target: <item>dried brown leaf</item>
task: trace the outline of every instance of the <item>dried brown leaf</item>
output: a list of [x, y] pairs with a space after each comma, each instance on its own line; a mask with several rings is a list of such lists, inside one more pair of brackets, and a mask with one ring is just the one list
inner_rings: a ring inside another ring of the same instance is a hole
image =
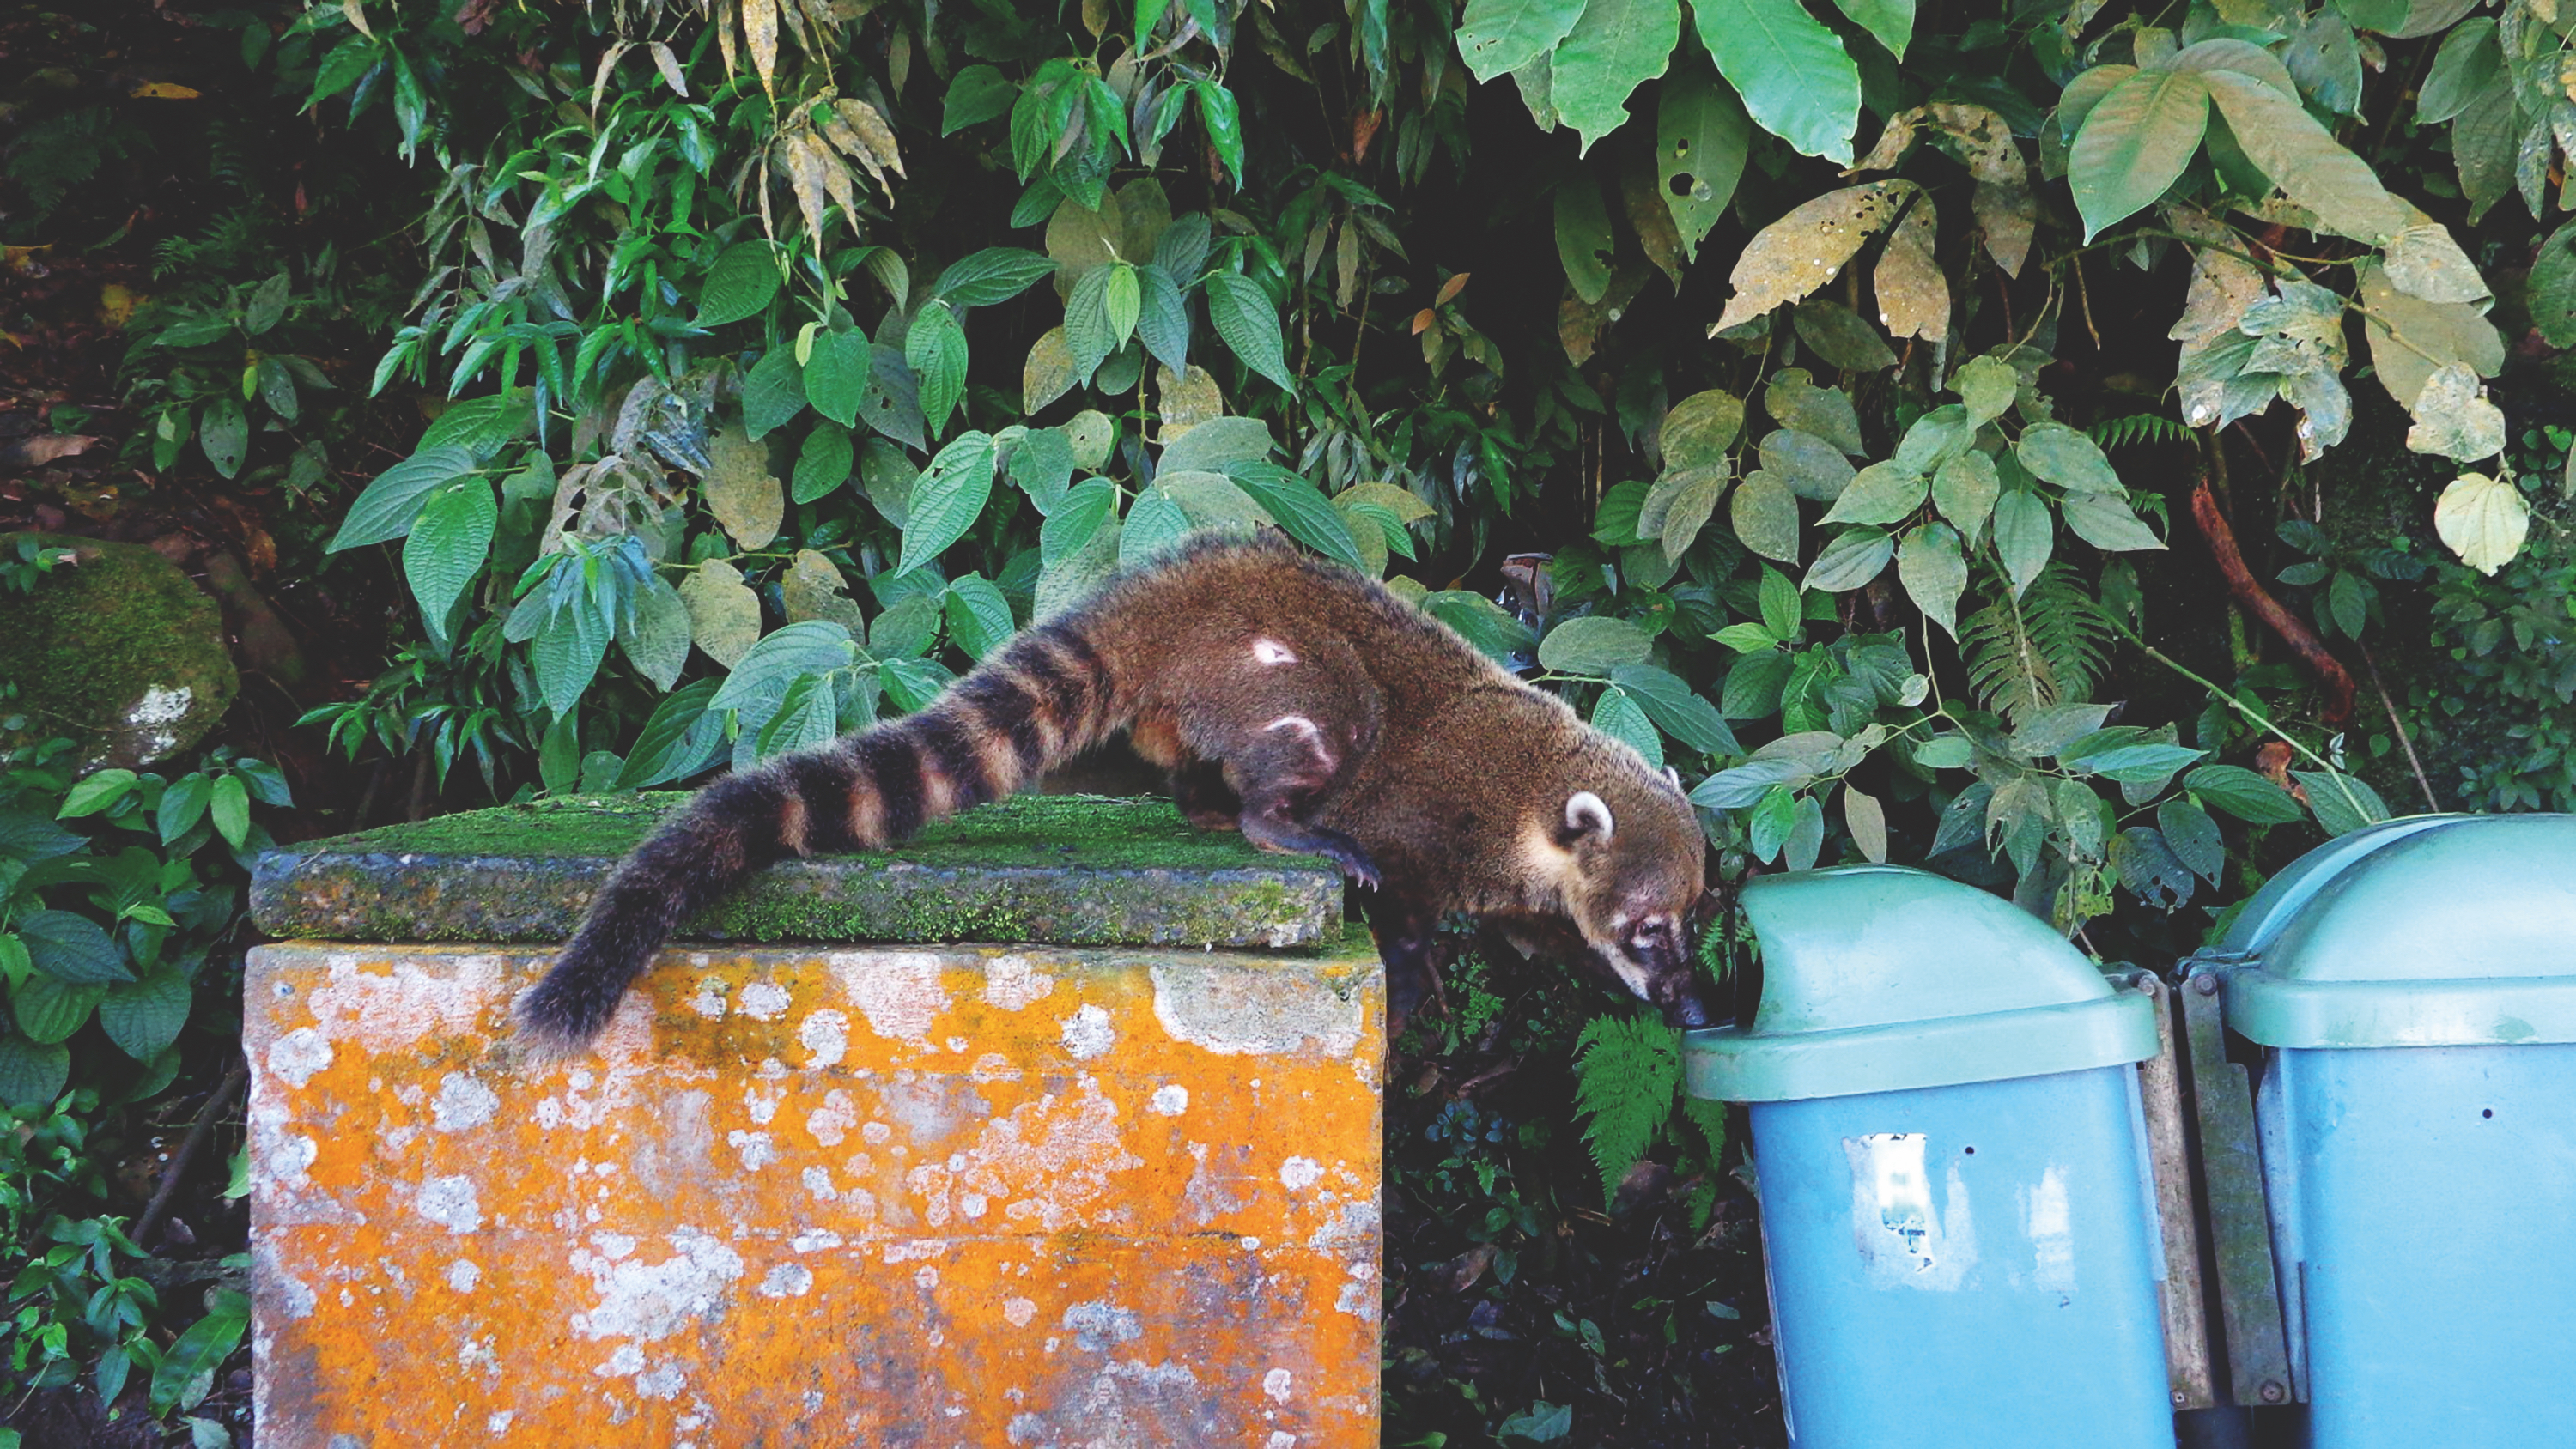
[[1950, 293], [1934, 252], [1936, 225], [1933, 202], [1928, 195], [1918, 199], [1892, 231], [1875, 268], [1873, 279], [1881, 322], [1894, 337], [1914, 336], [1936, 343], [1946, 340], [1951, 307]]
[[710, 657], [730, 669], [744, 657], [761, 636], [761, 614], [758, 596], [747, 586], [740, 571], [724, 559], [709, 559], [700, 564], [677, 588], [690, 617], [693, 642]]
[[783, 519], [785, 500], [780, 480], [769, 473], [767, 444], [750, 439], [739, 425], [730, 425], [710, 436], [707, 450], [711, 467], [700, 485], [708, 508], [740, 549], [757, 550], [773, 540]]
[[1712, 337], [1809, 294], [1832, 279], [1868, 239], [1889, 221], [1899, 204], [1920, 189], [1910, 181], [1890, 179], [1839, 190], [1809, 200], [1758, 233], [1738, 259], [1729, 277], [1736, 290], [1718, 322], [1708, 330]]
[[774, 95], [774, 77], [777, 59], [779, 20], [777, 0], [741, 0], [741, 16], [747, 47], [766, 94]]

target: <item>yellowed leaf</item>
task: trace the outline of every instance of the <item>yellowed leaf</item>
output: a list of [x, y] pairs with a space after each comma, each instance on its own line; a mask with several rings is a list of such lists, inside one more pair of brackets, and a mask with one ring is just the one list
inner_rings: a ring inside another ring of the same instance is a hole
[[810, 131], [796, 131], [782, 138], [776, 148], [778, 165], [786, 173], [804, 219], [811, 244], [820, 250], [823, 234], [823, 211], [827, 201], [825, 173], [833, 164]]
[[2418, 213], [2414, 224], [2399, 230], [2383, 249], [2387, 279], [2398, 291], [2425, 301], [2437, 303], [2476, 303], [2492, 295], [2482, 276], [2445, 227]]
[[748, 49], [766, 94], [774, 95], [774, 77], [777, 57], [779, 18], [777, 0], [741, 0], [741, 17]]
[[863, 144], [866, 155], [858, 157], [880, 184], [885, 184], [881, 170], [890, 170], [900, 177], [906, 175], [894, 133], [877, 109], [865, 100], [841, 99], [833, 102], [833, 109], [839, 118], [852, 129]]
[[841, 624], [856, 635], [863, 633], [861, 610], [848, 594], [844, 577], [828, 557], [811, 548], [798, 551], [780, 581], [781, 600], [789, 623], [820, 619]]
[[1881, 322], [1894, 337], [1911, 336], [1938, 343], [1946, 339], [1952, 302], [1945, 278], [1934, 253], [1936, 221], [1932, 199], [1928, 195], [1920, 197], [1893, 229], [1874, 270], [1873, 281]]
[[1140, 264], [1150, 260], [1163, 233], [1172, 221], [1172, 210], [1165, 190], [1159, 180], [1145, 176], [1120, 187], [1117, 192], [1120, 227], [1119, 254], [1124, 259]]
[[1356, 484], [1334, 497], [1337, 504], [1372, 503], [1388, 508], [1403, 522], [1408, 524], [1434, 516], [1434, 510], [1409, 490], [1388, 482], [1374, 481]]
[[2438, 536], [2468, 565], [2490, 576], [2517, 555], [2525, 542], [2529, 525], [2529, 509], [2513, 481], [2466, 472], [2447, 486], [2436, 505], [2435, 520]]
[[2038, 214], [2037, 200], [2025, 180], [2007, 184], [1978, 181], [1972, 193], [1971, 208], [1990, 256], [2008, 276], [2018, 277], [2033, 242]]
[[1787, 303], [1803, 298], [1832, 279], [1870, 237], [1883, 227], [1905, 199], [1920, 189], [1912, 182], [1891, 179], [1838, 190], [1807, 201], [1757, 234], [1736, 262], [1729, 277], [1736, 291], [1709, 335], [1713, 337]]
[[2363, 330], [2375, 374], [2394, 400], [2411, 409], [2435, 370], [2454, 361], [2465, 364], [2481, 376], [2495, 376], [2502, 368], [2506, 354], [2504, 340], [2479, 307], [2470, 304], [2428, 302], [2398, 291], [2375, 260], [2364, 259], [2358, 269], [2358, 294], [2363, 310]]
[[723, 559], [710, 559], [699, 565], [677, 588], [689, 615], [693, 642], [710, 657], [729, 669], [736, 665], [761, 637], [761, 616], [759, 598], [746, 584], [740, 571]]
[[2434, 371], [2413, 406], [2414, 423], [2405, 442], [2412, 451], [2443, 455], [2465, 463], [2501, 453], [2507, 436], [2503, 412], [2485, 398], [2478, 374], [2464, 363], [2452, 362]]
[[1865, 172], [1892, 169], [1901, 161], [1916, 137], [1918, 123], [1926, 113], [1925, 108], [1917, 107], [1891, 117], [1870, 152], [1840, 174], [1846, 177]]
[[768, 446], [748, 438], [739, 425], [730, 425], [710, 436], [707, 446], [710, 470], [702, 479], [701, 490], [708, 507], [740, 549], [757, 550], [773, 540], [783, 519], [785, 499], [780, 481], [767, 471]]
[[1884, 808], [1876, 798], [1845, 783], [1842, 800], [1848, 830], [1855, 845], [1870, 862], [1884, 864], [1888, 857], [1888, 839]]
[[1045, 235], [1045, 251], [1059, 266], [1056, 284], [1060, 295], [1069, 296], [1072, 285], [1093, 268], [1121, 258], [1119, 252], [1124, 230], [1123, 204], [1117, 193], [1104, 193], [1101, 207], [1095, 211], [1069, 200], [1057, 206], [1049, 220]]
[[1095, 470], [1105, 465], [1116, 435], [1116, 427], [1106, 415], [1095, 409], [1084, 409], [1065, 424], [1065, 431], [1073, 449], [1075, 465], [1078, 469]]
[[1035, 413], [1068, 392], [1074, 384], [1074, 367], [1064, 330], [1061, 326], [1048, 330], [1031, 348], [1023, 368], [1023, 402], [1025, 411]]
[[[2230, 230], [2203, 212], [2174, 206], [2165, 213], [2166, 223], [2183, 236], [2204, 244], [2193, 250], [2193, 267], [2182, 314], [2168, 332], [2168, 337], [2181, 343], [2179, 365], [2187, 373], [2194, 358], [2221, 339], [2237, 335], [2237, 326], [2247, 310], [2267, 294], [2263, 271], [2234, 253], [2241, 245]], [[2184, 419], [2194, 426], [2206, 426], [2221, 417], [2223, 381], [2187, 379], [2181, 383], [2179, 401]]]
[[1189, 366], [1185, 375], [1176, 377], [1169, 368], [1157, 365], [1157, 395], [1162, 426], [1159, 440], [1166, 447], [1197, 425], [1223, 415], [1224, 401], [1217, 383], [1206, 370], [1195, 365]]
[[340, 9], [352, 26], [362, 35], [371, 40], [375, 39], [372, 30], [363, 13], [360, 0], [341, 0]]

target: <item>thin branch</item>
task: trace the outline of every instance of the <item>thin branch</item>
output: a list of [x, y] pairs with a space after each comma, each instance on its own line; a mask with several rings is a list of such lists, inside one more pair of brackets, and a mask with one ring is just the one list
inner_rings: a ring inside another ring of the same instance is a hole
[[2392, 726], [2402, 747], [2430, 811], [2439, 813], [2443, 808], [2397, 707], [2367, 647], [2356, 637], [2354, 642], [2361, 655]]

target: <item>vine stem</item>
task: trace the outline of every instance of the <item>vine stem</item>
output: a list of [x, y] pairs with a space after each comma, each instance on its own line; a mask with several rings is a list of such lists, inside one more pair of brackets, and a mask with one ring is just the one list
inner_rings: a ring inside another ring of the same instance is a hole
[[2371, 813], [2354, 794], [2342, 771], [2276, 724], [2270, 717], [2246, 704], [2232, 693], [2196, 673], [2153, 646], [2114, 618], [2111, 622], [2112, 629], [2138, 648], [2149, 658], [2196, 684], [2279, 740], [2327, 774], [2357, 817], [2368, 819]]
[[2425, 799], [2429, 810], [2439, 812], [2442, 808], [2408, 731], [2368, 648], [2356, 637], [2354, 642], [2361, 655]]

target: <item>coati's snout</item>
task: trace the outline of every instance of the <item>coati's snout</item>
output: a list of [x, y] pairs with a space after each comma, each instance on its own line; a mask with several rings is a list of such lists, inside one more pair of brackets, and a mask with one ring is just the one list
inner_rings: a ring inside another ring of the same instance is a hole
[[1577, 885], [1569, 902], [1574, 922], [1594, 951], [1631, 993], [1656, 1006], [1675, 1027], [1694, 1028], [1713, 1024], [1717, 1016], [1699, 991], [1692, 925], [1705, 891], [1704, 842], [1689, 805], [1675, 791], [1639, 791], [1618, 812], [1597, 793], [1579, 790], [1566, 801], [1562, 844], [1574, 856]]

